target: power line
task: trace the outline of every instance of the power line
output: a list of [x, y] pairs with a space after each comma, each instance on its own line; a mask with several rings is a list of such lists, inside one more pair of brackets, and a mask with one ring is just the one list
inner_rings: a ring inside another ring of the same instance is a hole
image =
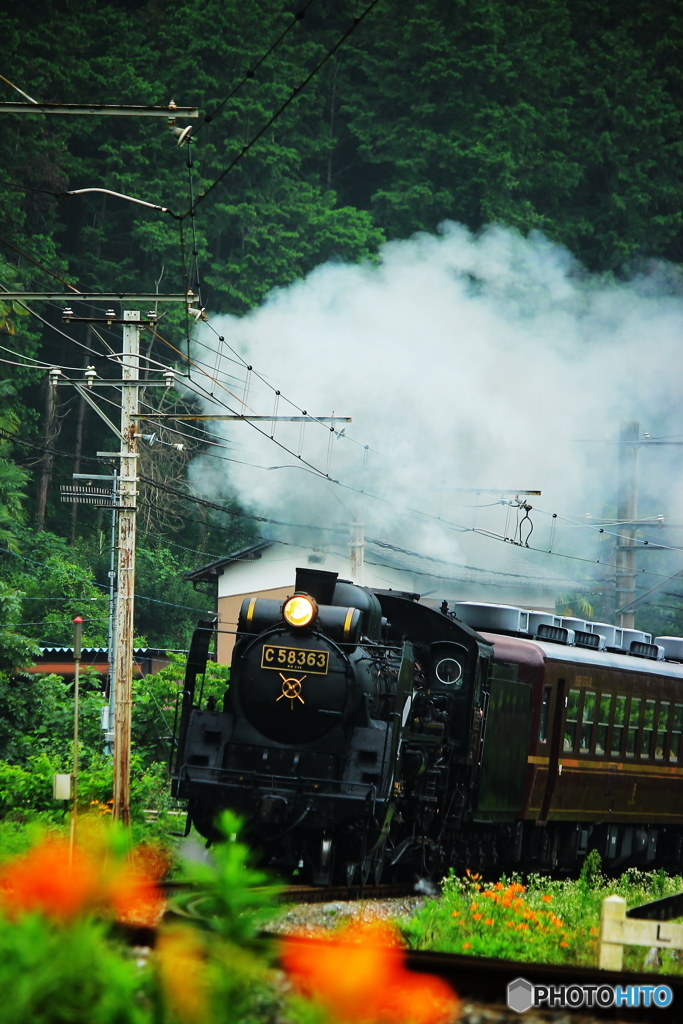
[[307, 85], [318, 73], [327, 62], [337, 51], [360, 23], [364, 20], [380, 0], [373, 0], [359, 16], [354, 17], [352, 24], [300, 84], [295, 87], [288, 97], [248, 143], [244, 145], [236, 156], [210, 185], [198, 196], [196, 201], [183, 213], [179, 215], [179, 219], [183, 220], [189, 216], [193, 216], [198, 205], [213, 191], [260, 139], [298, 96]]
[[204, 125], [210, 123], [246, 82], [254, 78], [257, 70], [284, 39], [291, 30], [303, 19], [308, 8], [314, 0], [307, 0], [303, 7], [297, 11], [294, 18], [258, 61], [249, 68], [242, 78], [231, 91], [214, 109], [211, 113], [206, 115], [200, 124], [193, 129], [190, 137], [194, 138]]

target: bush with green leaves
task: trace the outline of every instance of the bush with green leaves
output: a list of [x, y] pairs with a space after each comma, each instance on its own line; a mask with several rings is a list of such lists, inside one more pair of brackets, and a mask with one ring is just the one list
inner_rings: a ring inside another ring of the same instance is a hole
[[[663, 871], [647, 872], [631, 868], [615, 879], [603, 876], [599, 853], [591, 851], [577, 880], [558, 880], [539, 875], [530, 875], [523, 884], [518, 876], [495, 883], [484, 883], [479, 875], [468, 873], [461, 879], [452, 874], [446, 879], [439, 899], [429, 901], [416, 916], [403, 926], [405, 936], [413, 948], [504, 958], [512, 960], [597, 966], [599, 926], [603, 898], [615, 894], [623, 897], [630, 907], [683, 891], [683, 877], [666, 875]], [[626, 970], [641, 970], [647, 951], [640, 947], [627, 947], [624, 960]], [[664, 955], [662, 970], [683, 974], [683, 967], [674, 956]]]

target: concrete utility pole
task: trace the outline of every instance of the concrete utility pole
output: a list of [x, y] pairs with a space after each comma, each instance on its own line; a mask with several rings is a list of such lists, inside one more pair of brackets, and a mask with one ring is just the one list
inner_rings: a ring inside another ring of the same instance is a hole
[[364, 555], [365, 542], [364, 529], [364, 523], [357, 522], [353, 522], [350, 527], [350, 569], [352, 578], [355, 583], [359, 585], [363, 585]]
[[637, 467], [639, 439], [639, 422], [630, 421], [621, 423], [619, 452], [618, 503], [617, 517], [620, 524], [634, 524], [618, 526], [616, 560], [615, 603], [616, 610], [615, 625], [622, 628], [634, 628], [634, 610], [619, 612], [622, 607], [631, 605], [635, 598], [636, 578], [636, 528], [637, 506]]
[[140, 311], [124, 311], [120, 432], [122, 436], [120, 452], [120, 475], [118, 481], [118, 550], [116, 624], [116, 653], [114, 675], [114, 770], [113, 817], [127, 825], [130, 817], [130, 763], [132, 699], [136, 525], [137, 473], [138, 453], [136, 423], [138, 408], [139, 348]]

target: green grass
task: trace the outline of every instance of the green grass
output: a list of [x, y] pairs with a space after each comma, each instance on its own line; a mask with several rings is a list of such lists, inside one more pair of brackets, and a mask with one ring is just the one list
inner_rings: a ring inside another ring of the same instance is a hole
[[[631, 868], [616, 879], [605, 879], [600, 869], [600, 857], [594, 852], [587, 859], [579, 879], [560, 881], [534, 875], [524, 878], [501, 879], [498, 883], [483, 883], [477, 875], [466, 874], [462, 879], [451, 876], [446, 880], [440, 897], [427, 903], [410, 921], [400, 926], [411, 948], [477, 955], [525, 961], [598, 966], [598, 940], [602, 899], [614, 894], [624, 897], [629, 908], [651, 900], [683, 891], [683, 878], [659, 872], [646, 872]], [[649, 949], [643, 947], [625, 947], [624, 970], [642, 970]], [[683, 966], [675, 952], [664, 950], [661, 955], [661, 972], [683, 974]]]

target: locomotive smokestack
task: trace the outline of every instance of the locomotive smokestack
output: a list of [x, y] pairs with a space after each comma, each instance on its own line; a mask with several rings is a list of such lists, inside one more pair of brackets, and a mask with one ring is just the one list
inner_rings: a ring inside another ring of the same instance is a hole
[[318, 604], [323, 605], [332, 604], [338, 573], [321, 570], [298, 567], [296, 571], [295, 590], [312, 596]]

